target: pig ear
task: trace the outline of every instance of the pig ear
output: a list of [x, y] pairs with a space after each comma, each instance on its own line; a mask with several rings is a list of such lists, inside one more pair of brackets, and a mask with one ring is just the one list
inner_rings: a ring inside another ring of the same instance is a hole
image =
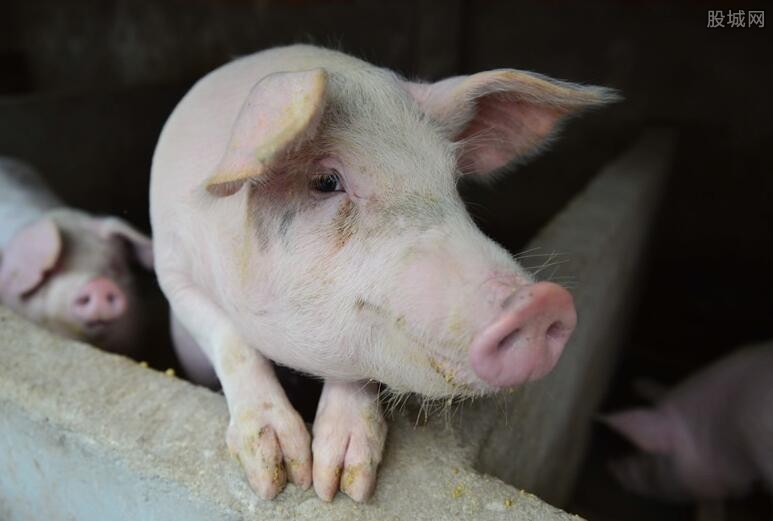
[[206, 182], [206, 189], [215, 196], [226, 196], [237, 192], [245, 182], [252, 179], [258, 180], [268, 172], [274, 163], [294, 150], [315, 135], [323, 111], [327, 82], [327, 74], [322, 68], [308, 71], [275, 73], [261, 80], [252, 88], [237, 117], [225, 152], [215, 172]]
[[636, 408], [599, 417], [601, 421], [633, 443], [636, 447], [645, 452], [663, 454], [671, 452], [673, 445], [674, 424], [670, 417], [658, 409]]
[[60, 232], [54, 221], [48, 218], [44, 218], [35, 222], [16, 233], [7, 246], [0, 261], [0, 294], [21, 297], [36, 289], [45, 279], [48, 274], [56, 265], [62, 253], [62, 241]]
[[517, 160], [522, 160], [539, 152], [548, 142], [565, 119], [586, 109], [619, 100], [613, 90], [592, 86], [582, 86], [556, 80], [537, 74], [509, 69], [502, 69], [479, 73], [469, 76], [453, 77], [433, 84], [407, 83], [408, 90], [425, 113], [441, 125], [453, 140], [460, 144], [459, 166], [464, 173], [486, 174]]
[[153, 270], [154, 264], [153, 251], [151, 239], [135, 229], [130, 225], [121, 219], [114, 217], [103, 217], [98, 219], [99, 235], [106, 239], [113, 237], [117, 237], [123, 239], [130, 245], [137, 260], [142, 266], [149, 270]]

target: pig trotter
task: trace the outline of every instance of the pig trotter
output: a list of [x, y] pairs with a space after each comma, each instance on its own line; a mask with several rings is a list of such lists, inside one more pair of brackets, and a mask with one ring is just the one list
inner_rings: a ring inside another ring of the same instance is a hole
[[339, 489], [356, 501], [361, 502], [366, 500], [372, 495], [375, 485], [378, 465], [381, 461], [387, 429], [379, 404], [376, 385], [359, 382], [346, 383], [326, 381], [320, 400], [313, 428], [314, 436], [312, 447], [313, 457], [313, 480], [316, 493], [322, 500], [331, 501]]
[[232, 414], [227, 433], [226, 439], [229, 450], [242, 465], [252, 488], [264, 499], [272, 499], [284, 488], [287, 479], [304, 489], [309, 488], [311, 479], [309, 450], [310, 438], [307, 430], [300, 416], [290, 405], [266, 401], [256, 406], [243, 406]]
[[239, 343], [229, 345], [225, 342], [220, 349], [220, 363], [216, 365], [228, 401], [231, 417], [226, 437], [228, 448], [239, 460], [253, 489], [264, 499], [271, 499], [281, 492], [288, 480], [305, 490], [311, 485], [311, 466], [310, 435], [300, 415], [294, 410], [276, 378], [268, 361], [250, 349], [242, 350]]

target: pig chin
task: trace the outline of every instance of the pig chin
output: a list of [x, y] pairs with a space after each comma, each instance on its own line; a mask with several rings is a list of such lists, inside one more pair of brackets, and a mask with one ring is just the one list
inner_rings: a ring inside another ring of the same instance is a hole
[[101, 324], [95, 324], [94, 326], [81, 329], [83, 340], [112, 353], [125, 354], [129, 354], [138, 350], [139, 332], [139, 318], [136, 313], [130, 313], [117, 321]]

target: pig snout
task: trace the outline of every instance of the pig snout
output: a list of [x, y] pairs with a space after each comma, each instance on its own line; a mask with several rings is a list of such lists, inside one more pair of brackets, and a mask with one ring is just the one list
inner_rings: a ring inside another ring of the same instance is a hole
[[105, 277], [97, 277], [86, 283], [78, 292], [73, 302], [73, 312], [75, 317], [86, 325], [114, 321], [123, 315], [127, 306], [127, 298], [123, 291], [111, 280]]
[[470, 363], [477, 376], [490, 385], [496, 387], [509, 387], [542, 377], [555, 366], [564, 347], [575, 327], [577, 318], [573, 300], [569, 292], [556, 284], [547, 282], [539, 282], [522, 287], [503, 300], [501, 311], [497, 317], [474, 337], [469, 352]]

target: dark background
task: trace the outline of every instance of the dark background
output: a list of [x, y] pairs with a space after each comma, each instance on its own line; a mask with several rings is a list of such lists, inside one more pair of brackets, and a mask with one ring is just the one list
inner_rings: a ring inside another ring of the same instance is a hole
[[[195, 79], [233, 57], [271, 46], [301, 41], [336, 47], [414, 78], [429, 80], [501, 66], [532, 70], [567, 80], [619, 88], [626, 101], [572, 122], [552, 151], [506, 178], [494, 190], [477, 186], [463, 186], [463, 194], [483, 230], [514, 252], [606, 163], [648, 125], [667, 125], [679, 131], [679, 145], [647, 255], [646, 272], [629, 338], [621, 338], [619, 367], [603, 407], [604, 411], [636, 403], [630, 383], [642, 375], [668, 384], [745, 343], [773, 338], [773, 211], [771, 37], [770, 28], [707, 28], [708, 9], [760, 10], [772, 7], [762, 2], [591, 2], [463, 0], [414, 1], [73, 0], [5, 0], [0, 7], [0, 154], [21, 157], [39, 167], [65, 201], [94, 212], [119, 214], [148, 230], [147, 187], [151, 155], [161, 126], [178, 100]], [[600, 426], [595, 433], [574, 499], [566, 508], [593, 519], [680, 519], [692, 512], [686, 507], [663, 506], [625, 494], [605, 475], [604, 462], [624, 445]], [[731, 519], [766, 519], [772, 511], [764, 496], [731, 504]]]

